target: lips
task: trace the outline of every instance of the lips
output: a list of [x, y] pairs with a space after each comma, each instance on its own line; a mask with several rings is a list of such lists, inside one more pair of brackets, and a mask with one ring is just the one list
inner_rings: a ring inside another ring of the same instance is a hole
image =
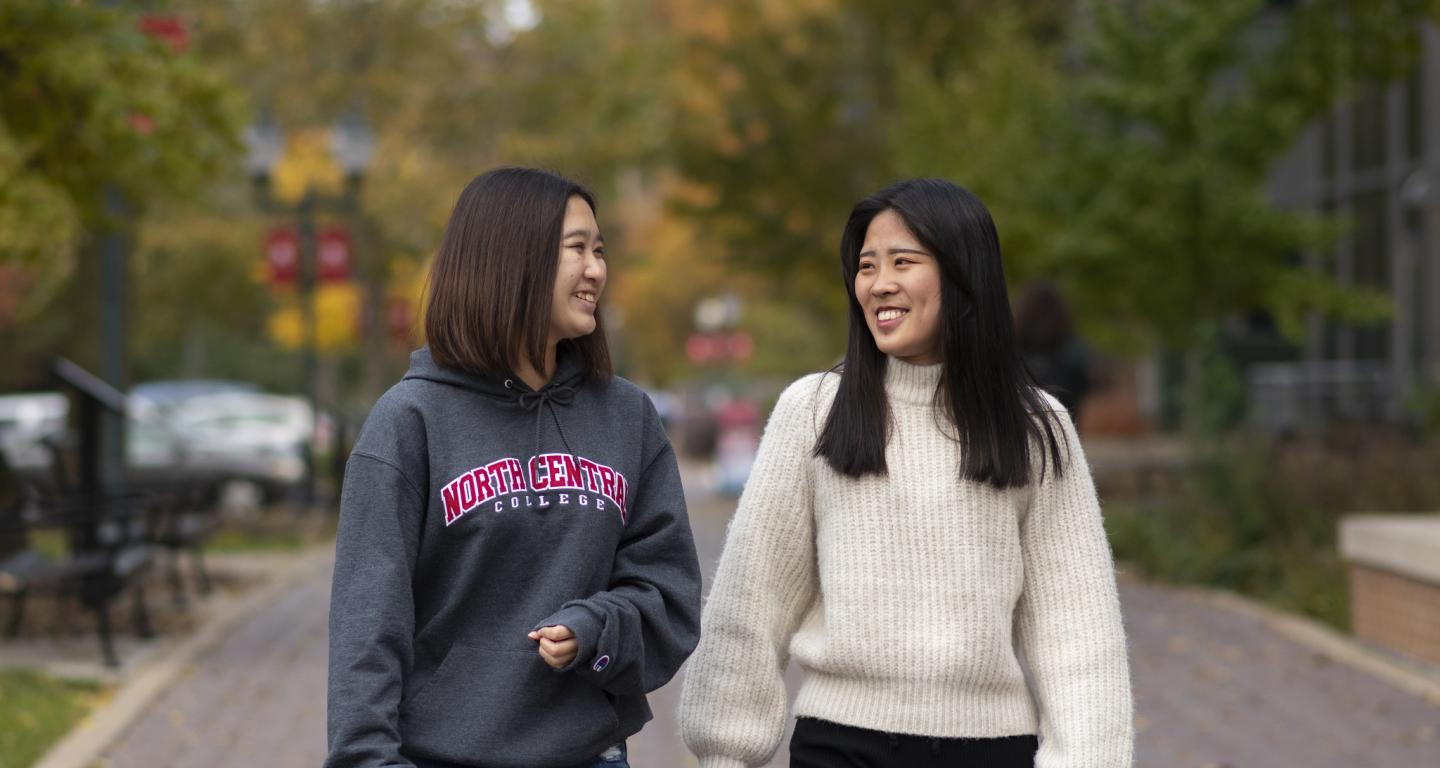
[[882, 306], [876, 310], [875, 314], [877, 327], [882, 330], [887, 330], [899, 325], [909, 313], [909, 309], [889, 306]]
[[598, 297], [595, 292], [587, 291], [578, 291], [571, 295], [592, 306], [596, 303]]

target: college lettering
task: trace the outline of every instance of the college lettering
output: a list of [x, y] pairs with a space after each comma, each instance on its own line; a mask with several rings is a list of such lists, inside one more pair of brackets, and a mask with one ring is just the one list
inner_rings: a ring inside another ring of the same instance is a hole
[[[475, 508], [493, 501], [500, 496], [530, 491], [578, 491], [596, 495], [594, 501], [597, 509], [604, 510], [604, 499], [608, 499], [618, 508], [622, 524], [627, 521], [628, 482], [622, 473], [590, 459], [569, 454], [549, 453], [532, 457], [526, 465], [514, 458], [502, 458], [472, 469], [449, 481], [441, 490], [447, 526]], [[590, 499], [586, 494], [577, 498], [588, 507]], [[547, 508], [550, 504], [543, 496], [538, 506]], [[562, 494], [560, 503], [568, 503], [569, 494]], [[520, 501], [512, 498], [510, 506], [519, 508]], [[505, 507], [502, 502], [496, 504], [497, 512]], [[524, 506], [532, 506], [527, 499]]]

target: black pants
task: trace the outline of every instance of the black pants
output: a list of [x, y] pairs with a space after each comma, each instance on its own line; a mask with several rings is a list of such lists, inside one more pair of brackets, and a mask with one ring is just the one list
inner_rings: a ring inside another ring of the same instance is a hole
[[887, 733], [843, 725], [812, 718], [798, 718], [790, 746], [790, 768], [1033, 768], [1038, 739], [1031, 734], [995, 738], [937, 738]]

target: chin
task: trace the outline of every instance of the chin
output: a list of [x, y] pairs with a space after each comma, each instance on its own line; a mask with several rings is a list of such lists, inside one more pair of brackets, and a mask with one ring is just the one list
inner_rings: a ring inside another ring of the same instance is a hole
[[[912, 348], [895, 345], [887, 347], [880, 347], [881, 351], [888, 356], [916, 364], [914, 361], [925, 357], [924, 351]], [[921, 364], [929, 364], [927, 363], [918, 363]]]
[[877, 348], [884, 354], [889, 356], [900, 357], [905, 356], [907, 350], [901, 345], [890, 342], [886, 343], [877, 343]]

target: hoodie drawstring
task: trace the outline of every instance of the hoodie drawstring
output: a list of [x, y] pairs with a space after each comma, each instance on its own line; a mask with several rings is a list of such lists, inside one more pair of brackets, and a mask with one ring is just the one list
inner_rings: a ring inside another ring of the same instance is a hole
[[[561, 385], [545, 386], [537, 391], [521, 393], [518, 398], [518, 404], [523, 410], [535, 412], [534, 433], [534, 450], [531, 455], [539, 455], [540, 447], [540, 429], [544, 407], [548, 407], [567, 453], [573, 455], [574, 452], [568, 442], [555, 409], [554, 405], [569, 406], [574, 402], [575, 391], [572, 387]], [[513, 380], [506, 378], [505, 387], [514, 390]]]

